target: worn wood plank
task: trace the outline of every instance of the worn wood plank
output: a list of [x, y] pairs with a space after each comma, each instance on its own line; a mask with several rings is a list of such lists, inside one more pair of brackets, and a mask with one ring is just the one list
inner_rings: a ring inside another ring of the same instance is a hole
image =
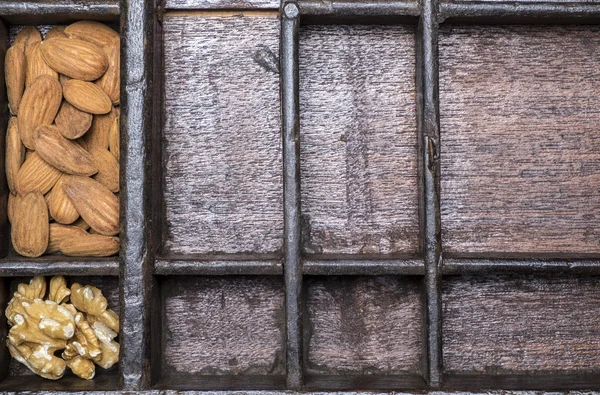
[[568, 276], [525, 276], [451, 277], [444, 281], [443, 292], [443, 359], [446, 372], [453, 373], [509, 374], [565, 372], [600, 372], [600, 277]]
[[280, 1], [276, 0], [166, 0], [165, 5], [167, 9], [278, 9], [280, 6]]
[[161, 284], [163, 291], [163, 351], [162, 362], [164, 378], [194, 375], [273, 375], [285, 373], [283, 343], [284, 345], [284, 296], [283, 281], [276, 277], [191, 277], [169, 277]]
[[440, 88], [442, 188], [441, 199], [443, 247], [447, 253], [600, 253], [600, 197], [597, 188], [600, 182], [600, 96], [597, 85], [600, 80], [600, 28], [596, 26], [563, 27], [507, 26], [482, 27], [448, 26], [441, 30], [440, 47]]
[[414, 28], [410, 26], [330, 26], [303, 26], [300, 33], [300, 114], [301, 142], [301, 180], [304, 250], [309, 253], [415, 253], [419, 250], [418, 231], [418, 206]]
[[164, 24], [164, 105], [165, 109], [164, 148], [165, 253], [179, 254], [255, 252], [259, 253], [279, 251], [282, 245], [283, 218], [282, 199], [282, 158], [281, 149], [278, 63], [279, 21], [276, 17], [201, 17], [165, 17]]
[[307, 350], [307, 371], [311, 374], [342, 375], [358, 375], [417, 373], [421, 372], [423, 336], [422, 280], [411, 277], [311, 277], [307, 279], [307, 326], [305, 335]]

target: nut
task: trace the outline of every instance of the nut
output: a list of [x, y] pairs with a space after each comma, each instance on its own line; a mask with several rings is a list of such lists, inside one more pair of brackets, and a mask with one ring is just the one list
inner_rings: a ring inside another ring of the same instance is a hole
[[16, 192], [20, 195], [24, 195], [32, 191], [38, 191], [43, 194], [47, 193], [56, 183], [62, 174], [59, 170], [50, 165], [41, 158], [38, 153], [34, 152], [26, 158], [17, 175], [16, 188]]
[[25, 148], [22, 143], [18, 131], [18, 123], [16, 117], [11, 117], [9, 121], [6, 137], [6, 149], [5, 164], [8, 187], [11, 193], [16, 193], [16, 186], [18, 173], [25, 159]]
[[120, 248], [120, 240], [116, 237], [106, 236], [98, 234], [89, 234], [84, 231], [84, 234], [68, 237], [63, 240], [60, 245], [60, 252], [67, 256], [77, 256], [81, 257], [86, 256], [95, 256], [100, 257], [111, 256], [117, 254]]
[[24, 52], [28, 51], [27, 50], [32, 44], [41, 42], [42, 40], [41, 34], [37, 28], [33, 26], [26, 26], [17, 34], [12, 45], [19, 48]]
[[[107, 309], [108, 302], [102, 293], [100, 289], [89, 285], [84, 287], [77, 283], [76, 283], [71, 286], [71, 302], [78, 310], [86, 313], [88, 320], [94, 328], [94, 320], [90, 316], [94, 317], [112, 331], [117, 332], [119, 331], [119, 327], [118, 316], [111, 310]], [[107, 331], [101, 328], [102, 330]]]
[[113, 44], [115, 41], [119, 41], [120, 37], [118, 33], [104, 24], [92, 21], [78, 21], [66, 27], [65, 32], [69, 37], [88, 41], [101, 47]]
[[114, 107], [109, 113], [102, 115], [94, 115], [91, 128], [83, 137], [88, 145], [88, 150], [96, 147], [101, 148], [109, 148], [110, 133], [117, 115], [117, 112]]
[[42, 58], [40, 47], [41, 43], [37, 42], [29, 46], [25, 53], [26, 59], [26, 65], [25, 86], [28, 87], [41, 75], [46, 75], [58, 81], [58, 73], [49, 67]]
[[80, 110], [76, 108], [66, 101], [63, 101], [56, 117], [55, 122], [64, 137], [71, 140], [77, 139], [84, 135], [88, 131], [91, 126], [93, 115]]
[[66, 240], [89, 236], [86, 230], [74, 225], [63, 225], [55, 223], [51, 223], [49, 226], [49, 242], [48, 247], [46, 253], [53, 253], [61, 251], [62, 243]]
[[110, 131], [109, 138], [109, 145], [110, 151], [116, 158], [118, 161], [120, 158], [120, 118], [121, 117], [117, 116], [114, 121]]
[[26, 57], [24, 52], [20, 47], [14, 46], [7, 50], [5, 57], [5, 78], [10, 110], [14, 114], [18, 114], [19, 107], [25, 87], [26, 69]]
[[52, 38], [68, 38], [68, 37], [65, 33], [66, 26], [55, 26], [47, 32], [44, 38], [46, 40], [48, 40]]
[[48, 244], [49, 232], [48, 211], [45, 199], [41, 193], [37, 192], [30, 192], [21, 199], [17, 201], [14, 210], [13, 216], [11, 237], [13, 246], [16, 252], [23, 256], [32, 257], [39, 257], [46, 251]]
[[111, 152], [104, 148], [91, 148], [90, 153], [99, 172], [92, 177], [97, 181], [108, 188], [111, 192], [119, 192], [119, 162]]
[[62, 74], [75, 79], [85, 81], [94, 81], [101, 77], [106, 71], [108, 67], [108, 59], [100, 47], [92, 43], [74, 38], [64, 38], [56, 37], [43, 41], [40, 46], [42, 57], [49, 66], [58, 73]]
[[70, 224], [74, 222], [79, 218], [79, 214], [64, 191], [63, 184], [64, 176], [62, 175], [50, 192], [46, 194], [45, 198], [49, 209], [49, 214], [54, 220], [60, 224]]
[[93, 114], [106, 114], [110, 112], [112, 108], [112, 104], [111, 100], [105, 92], [97, 85], [93, 83], [73, 79], [65, 82], [63, 85], [64, 96], [67, 101], [75, 107], [83, 111]]
[[109, 65], [106, 72], [96, 83], [109, 97], [114, 105], [119, 105], [120, 101], [120, 43], [117, 39], [112, 45], [104, 47], [103, 48], [108, 59]]

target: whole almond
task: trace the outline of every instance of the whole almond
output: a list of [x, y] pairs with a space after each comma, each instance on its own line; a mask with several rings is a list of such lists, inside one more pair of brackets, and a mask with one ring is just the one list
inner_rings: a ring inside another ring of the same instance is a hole
[[42, 58], [40, 47], [41, 43], [36, 42], [29, 46], [26, 52], [26, 77], [25, 86], [28, 87], [41, 75], [47, 75], [57, 80], [58, 82], [58, 73], [48, 66]]
[[56, 183], [62, 174], [59, 170], [45, 162], [35, 151], [24, 162], [19, 171], [17, 177], [16, 190], [19, 195], [24, 195], [32, 191], [37, 191], [43, 194], [47, 193]]
[[92, 178], [80, 176], [68, 176], [65, 180], [63, 187], [66, 193], [81, 216], [90, 226], [93, 229], [100, 234], [107, 235], [116, 235], [119, 231], [119, 202], [117, 198], [110, 190]]
[[70, 224], [74, 222], [79, 218], [79, 214], [66, 194], [63, 188], [63, 181], [65, 176], [63, 175], [57, 182], [50, 192], [45, 196], [47, 203], [50, 215], [55, 221], [61, 224]]
[[5, 164], [8, 187], [12, 193], [16, 193], [17, 175], [25, 159], [25, 148], [22, 143], [18, 131], [18, 123], [16, 117], [11, 117], [9, 121], [6, 137], [6, 143]]
[[106, 148], [92, 148], [90, 153], [99, 172], [93, 176], [94, 179], [102, 184], [113, 192], [119, 192], [119, 163], [115, 157]]
[[7, 216], [10, 223], [12, 223], [13, 219], [13, 216], [15, 208], [16, 202], [21, 199], [23, 199], [18, 195], [16, 195], [11, 193], [8, 195], [7, 212]]
[[58, 73], [63, 74], [75, 79], [86, 81], [94, 81], [103, 75], [106, 71], [108, 67], [108, 60], [105, 54], [99, 46], [89, 42], [77, 39], [56, 37], [43, 41], [40, 47], [43, 58], [50, 67]]
[[19, 106], [25, 89], [26, 67], [26, 59], [24, 51], [19, 47], [13, 46], [8, 49], [5, 56], [5, 77], [8, 100], [10, 109], [13, 114], [18, 114]]
[[36, 27], [32, 26], [27, 26], [21, 29], [14, 39], [13, 46], [18, 47], [24, 52], [26, 52], [29, 46], [35, 43], [39, 43], [43, 40], [39, 31]]
[[91, 256], [104, 257], [114, 255], [118, 253], [120, 248], [119, 238], [115, 237], [106, 236], [98, 234], [88, 234], [80, 236], [65, 238], [60, 244], [60, 250], [64, 255], [81, 257], [86, 256]]
[[118, 105], [120, 102], [120, 42], [115, 40], [115, 44], [108, 46], [104, 46], [103, 49], [107, 56], [109, 63], [106, 73], [95, 83], [102, 88], [104, 92], [108, 95], [114, 105]]
[[27, 194], [21, 199], [17, 200], [14, 209], [12, 226], [11, 231], [11, 237], [14, 249], [18, 254], [28, 257], [40, 257], [46, 250], [48, 245], [49, 233], [48, 211], [45, 200], [42, 194], [38, 192], [32, 192]]
[[67, 101], [79, 110], [93, 114], [106, 114], [110, 112], [112, 108], [112, 103], [110, 99], [102, 89], [97, 85], [93, 83], [73, 79], [65, 82], [63, 85], [64, 96]]
[[47, 125], [52, 123], [59, 109], [62, 99], [62, 88], [59, 82], [51, 77], [43, 75], [38, 78], [32, 85], [26, 88], [22, 99], [19, 108], [18, 127], [20, 136], [23, 143], [28, 149], [35, 149], [33, 141], [35, 130], [41, 125]]
[[108, 114], [100, 115], [95, 115], [90, 129], [83, 137], [87, 144], [87, 148], [91, 149], [96, 147], [101, 148], [109, 148], [109, 143], [111, 130], [117, 117], [115, 107]]
[[65, 173], [77, 175], [84, 175], [88, 176], [96, 173], [98, 170], [91, 155], [84, 149], [76, 143], [65, 138], [56, 126], [48, 125], [43, 125], [36, 129], [34, 141], [35, 149], [41, 158], [51, 165]]
[[88, 236], [88, 234], [85, 230], [75, 226], [64, 225], [53, 223], [49, 224], [49, 241], [46, 253], [50, 254], [60, 251], [62, 242], [68, 239], [84, 237]]
[[86, 133], [92, 125], [93, 115], [76, 108], [66, 101], [63, 101], [56, 117], [55, 122], [64, 137], [70, 139], [77, 139]]
[[120, 158], [120, 117], [116, 117], [111, 128], [109, 136], [109, 147], [110, 151], [115, 157], [119, 162]]
[[115, 41], [121, 40], [119, 34], [111, 28], [101, 23], [92, 21], [78, 21], [66, 27], [65, 32], [69, 37], [80, 39], [91, 42], [99, 46], [104, 46], [109, 45]]
[[85, 221], [84, 219], [80, 217], [80, 218], [73, 223], [72, 226], [75, 226], [87, 231], [90, 227]]
[[54, 38], [68, 38], [68, 37], [65, 33], [66, 26], [58, 25], [60, 26], [55, 26], [47, 32], [44, 38], [46, 40]]

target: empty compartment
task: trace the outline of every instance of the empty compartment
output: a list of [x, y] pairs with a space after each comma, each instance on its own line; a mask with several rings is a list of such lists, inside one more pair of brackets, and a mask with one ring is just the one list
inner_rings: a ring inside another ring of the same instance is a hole
[[419, 250], [416, 111], [415, 69], [415, 27], [410, 25], [376, 26], [362, 26], [309, 25], [301, 27], [299, 36], [300, 98], [300, 142], [303, 249], [307, 254], [416, 254]]
[[282, 247], [283, 219], [282, 165], [278, 61], [280, 23], [276, 13], [272, 16], [248, 17], [239, 16], [222, 17], [174, 15], [167, 13], [163, 21], [164, 59], [164, 123], [163, 158], [164, 200], [163, 249], [165, 254], [182, 255], [213, 253], [277, 253]]
[[597, 388], [600, 369], [600, 283], [598, 277], [568, 276], [512, 276], [504, 275], [484, 277], [449, 277], [444, 280], [443, 291], [443, 364], [449, 386], [461, 388], [515, 388], [524, 389]]
[[[86, 380], [76, 376], [67, 368], [63, 377], [55, 381], [39, 377], [23, 364], [11, 357], [4, 341], [0, 348], [0, 376], [2, 380], [0, 384], [0, 391], [19, 391], [28, 390], [63, 391], [67, 390], [94, 391], [115, 390], [119, 389], [119, 381], [118, 366], [115, 365], [109, 369], [103, 369], [96, 365], [95, 376], [92, 380]], [[118, 314], [120, 309], [119, 298], [119, 277], [104, 277], [65, 276], [68, 286], [78, 282], [81, 286], [91, 285], [99, 288], [108, 302], [108, 308], [114, 311]], [[0, 328], [3, 338], [6, 338], [9, 328], [5, 315], [7, 305], [20, 283], [28, 284], [32, 277], [16, 277], [0, 279], [1, 299], [0, 304], [2, 317]], [[48, 284], [52, 276], [44, 276]], [[115, 340], [120, 343], [118, 336]]]
[[442, 243], [447, 255], [477, 255], [481, 256], [530, 254], [554, 256], [587, 256], [600, 254], [600, 200], [597, 190], [600, 179], [600, 94], [597, 87], [600, 76], [600, 28], [593, 26], [445, 26], [441, 31], [440, 46], [441, 199]]
[[411, 277], [378, 276], [370, 277], [335, 277], [308, 277], [305, 286], [305, 361], [307, 373], [306, 383], [309, 388], [328, 389], [375, 389], [417, 387], [424, 385], [422, 377], [424, 344], [423, 287], [422, 279]]
[[277, 277], [164, 277], [160, 282], [162, 312], [154, 312], [160, 315], [162, 321], [160, 330], [161, 354], [153, 363], [160, 371], [158, 387], [187, 389], [198, 388], [213, 389], [217, 388], [236, 389], [282, 388], [285, 382], [284, 325], [284, 292], [283, 281]]

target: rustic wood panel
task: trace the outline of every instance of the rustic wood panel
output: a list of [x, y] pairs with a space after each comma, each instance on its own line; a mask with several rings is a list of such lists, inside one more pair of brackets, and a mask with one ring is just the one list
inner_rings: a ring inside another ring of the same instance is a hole
[[167, 9], [279, 9], [280, 5], [280, 1], [276, 0], [166, 0], [165, 4]]
[[284, 360], [284, 291], [282, 279], [275, 277], [169, 277], [162, 283], [163, 293], [163, 355], [162, 360], [163, 372], [167, 377], [192, 374], [209, 375], [231, 374], [236, 375], [264, 375], [285, 373]]
[[305, 333], [307, 348], [307, 371], [313, 374], [346, 375], [350, 374], [359, 375], [417, 373], [421, 371], [423, 323], [422, 288], [422, 280], [414, 277], [375, 277], [311, 277], [307, 279], [307, 318], [308, 326]]
[[600, 372], [600, 277], [543, 277], [531, 276], [449, 277], [443, 283], [443, 361], [446, 372], [463, 373], [510, 374], [532, 372], [572, 372], [577, 371]]
[[301, 185], [304, 240], [304, 250], [308, 253], [415, 253], [419, 250], [418, 230], [417, 148], [415, 78], [415, 39], [413, 26], [330, 26], [303, 26], [300, 32], [300, 115], [301, 141]]
[[163, 159], [164, 163], [165, 238], [164, 245], [166, 252], [175, 254], [257, 252], [273, 252], [281, 249], [283, 223], [282, 194], [282, 165], [278, 71], [279, 21], [276, 17], [174, 17], [164, 19], [164, 100], [165, 114]]
[[596, 26], [562, 27], [489, 26], [481, 27], [447, 26], [442, 31], [440, 42], [440, 88], [442, 188], [441, 197], [443, 247], [449, 253], [487, 253], [500, 252], [523, 253], [600, 253], [600, 197], [597, 187], [600, 183], [600, 114], [598, 82], [600, 78], [600, 28]]

